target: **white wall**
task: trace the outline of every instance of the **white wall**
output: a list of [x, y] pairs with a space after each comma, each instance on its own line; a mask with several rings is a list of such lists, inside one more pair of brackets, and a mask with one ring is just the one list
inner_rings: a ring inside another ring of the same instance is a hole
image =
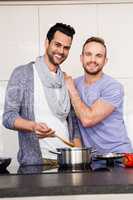
[[[75, 27], [76, 33], [70, 53], [69, 57], [62, 67], [67, 73], [69, 73], [75, 77], [82, 73], [82, 68], [80, 64], [79, 57], [83, 42], [89, 37], [93, 35], [99, 36], [104, 38], [107, 44], [109, 61], [105, 69], [105, 71], [122, 82], [125, 88], [125, 118], [130, 137], [133, 144], [133, 136], [132, 132], [133, 126], [133, 105], [132, 107], [133, 97], [132, 89], [133, 81], [133, 69], [132, 65], [133, 29], [132, 23], [133, 19], [133, 1], [128, 1], [129, 3], [125, 3], [126, 1], [69, 1], [61, 1], [59, 2], [53, 1], [47, 2], [35, 2], [5, 2], [7, 3], [0, 2], [0, 53], [1, 57], [0, 62], [0, 93], [2, 97], [0, 97], [0, 122], [2, 113], [6, 85], [13, 68], [21, 64], [34, 60], [36, 56], [44, 53], [43, 45], [46, 34], [49, 27], [57, 22], [62, 22], [70, 24]], [[16, 150], [18, 149], [17, 134], [13, 132], [4, 129], [1, 124], [0, 129], [0, 150], [3, 154], [16, 156]]]

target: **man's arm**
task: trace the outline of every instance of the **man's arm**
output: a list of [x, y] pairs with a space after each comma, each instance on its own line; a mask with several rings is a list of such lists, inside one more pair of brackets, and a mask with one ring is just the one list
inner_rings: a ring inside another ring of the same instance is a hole
[[26, 80], [23, 78], [25, 77], [24, 68], [16, 68], [13, 72], [8, 83], [8, 84], [5, 97], [5, 103], [3, 117], [3, 124], [6, 128], [16, 130], [22, 130], [25, 132], [32, 133], [36, 133], [39, 138], [43, 138], [49, 136], [54, 133], [54, 131], [47, 127], [47, 125], [43, 123], [37, 123], [33, 121], [28, 120], [21, 117], [20, 113], [23, 106], [22, 104], [23, 100], [24, 89], [26, 88], [26, 84], [25, 86]]
[[111, 104], [101, 100], [98, 100], [91, 106], [90, 107], [85, 104], [81, 99], [75, 86], [73, 79], [70, 77], [66, 77], [65, 79], [66, 83], [70, 96], [72, 105], [73, 105], [75, 112], [77, 116], [81, 122], [84, 127], [90, 127], [100, 122], [111, 114], [115, 109], [115, 107]]
[[55, 132], [44, 123], [39, 123], [32, 121], [24, 119], [20, 117], [19, 117], [15, 119], [14, 124], [14, 129], [17, 130], [22, 130], [30, 133], [31, 132], [37, 134], [37, 135], [39, 138], [52, 137]]

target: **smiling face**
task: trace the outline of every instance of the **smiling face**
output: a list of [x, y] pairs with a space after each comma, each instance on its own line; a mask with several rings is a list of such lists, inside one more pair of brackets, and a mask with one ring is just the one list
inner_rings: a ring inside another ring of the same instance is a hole
[[67, 57], [72, 43], [72, 39], [71, 37], [66, 35], [59, 31], [56, 31], [53, 38], [50, 42], [47, 40], [46, 39], [45, 49], [45, 53], [47, 64], [55, 66], [55, 67], [61, 64]]
[[81, 61], [84, 69], [87, 74], [92, 75], [96, 75], [100, 73], [101, 73], [102, 70], [107, 61], [106, 55], [106, 51], [105, 47], [101, 44], [97, 42], [90, 42], [86, 44], [83, 50], [83, 52], [81, 56]]

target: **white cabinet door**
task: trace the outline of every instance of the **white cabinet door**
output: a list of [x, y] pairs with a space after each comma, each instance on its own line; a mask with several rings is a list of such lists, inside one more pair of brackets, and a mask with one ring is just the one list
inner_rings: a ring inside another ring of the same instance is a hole
[[31, 61], [37, 55], [39, 51], [38, 47], [38, 9], [35, 7], [29, 6], [1, 6], [0, 9], [0, 80], [5, 80], [9, 79], [9, 77], [13, 68], [19, 65], [24, 64]]
[[126, 124], [129, 137], [131, 140], [133, 146], [133, 136], [132, 132], [133, 126], [133, 105], [132, 107], [133, 97], [132, 93], [133, 87], [133, 65], [132, 61], [133, 53], [133, 4], [111, 4], [109, 5], [99, 5], [98, 10], [99, 35], [104, 38], [107, 43], [109, 61], [106, 67], [105, 66], [105, 71], [109, 74], [115, 77], [124, 85], [125, 91], [124, 112], [124, 116]]
[[98, 14], [99, 34], [99, 35], [103, 37], [107, 43], [109, 61], [107, 66], [104, 70], [110, 73], [109, 74], [114, 76], [117, 77], [133, 77], [133, 64], [132, 60], [133, 54], [133, 4], [112, 4], [108, 5], [99, 5]]
[[75, 76], [81, 74], [82, 68], [80, 62], [80, 55], [82, 46], [86, 39], [91, 36], [96, 34], [97, 32], [97, 20], [96, 9], [96, 5], [53, 5], [49, 6], [40, 6], [39, 10], [40, 12], [40, 44], [41, 50], [40, 54], [44, 54], [44, 48], [43, 46], [47, 31], [53, 25], [58, 22], [60, 22], [72, 25], [75, 28], [76, 32], [70, 52], [70, 53], [66, 61], [62, 64], [62, 68], [67, 72]]

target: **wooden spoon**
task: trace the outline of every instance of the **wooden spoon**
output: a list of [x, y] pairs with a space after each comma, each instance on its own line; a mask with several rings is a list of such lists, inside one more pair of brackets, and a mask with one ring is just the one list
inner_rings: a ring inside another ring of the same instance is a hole
[[74, 143], [67, 141], [61, 137], [55, 134], [53, 135], [56, 137], [66, 144], [71, 147], [75, 147]]

